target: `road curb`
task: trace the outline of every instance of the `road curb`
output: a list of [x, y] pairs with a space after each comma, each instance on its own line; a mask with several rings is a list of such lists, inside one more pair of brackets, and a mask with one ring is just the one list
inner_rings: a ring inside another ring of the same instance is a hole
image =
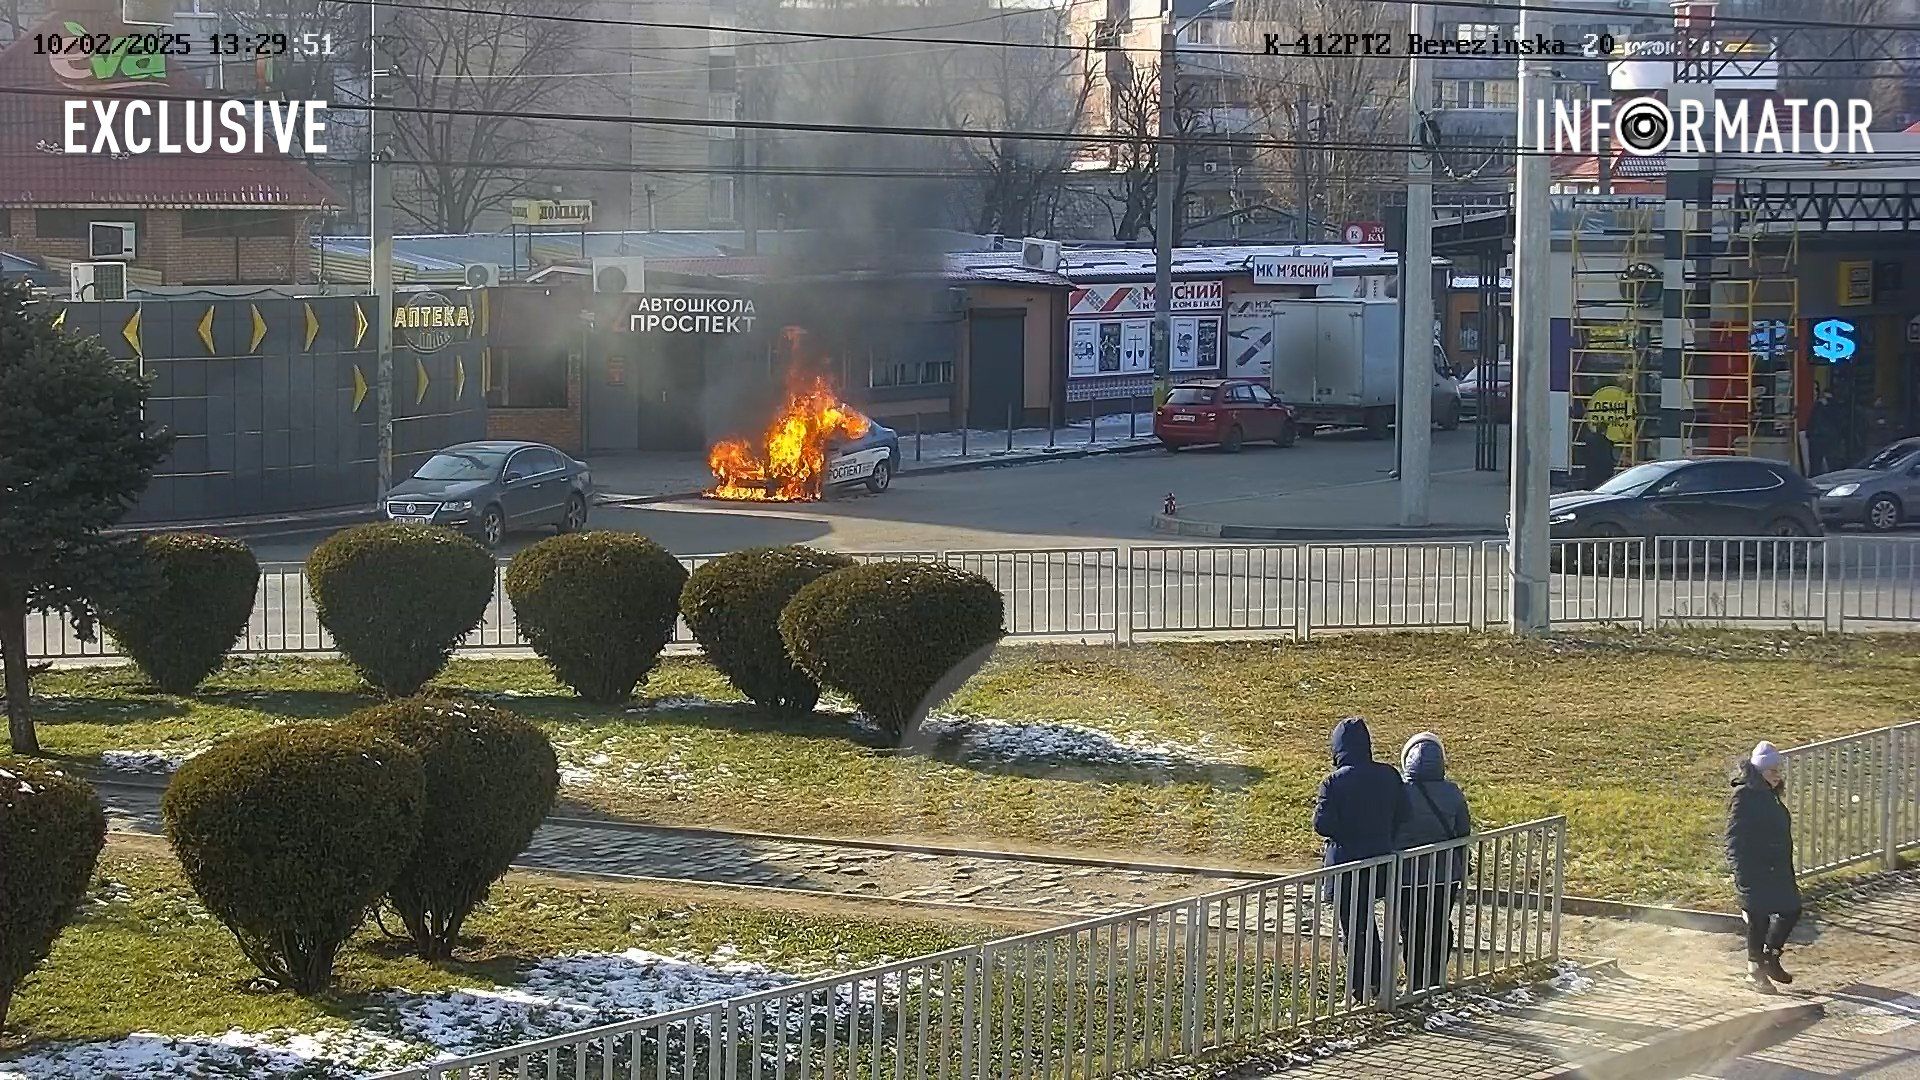
[[107, 530], [110, 535], [143, 536], [186, 530], [260, 538], [310, 532], [373, 521], [378, 515], [372, 507], [344, 507], [301, 514], [238, 518], [221, 521], [196, 520], [130, 525]]
[[1151, 519], [1152, 530], [1175, 535], [1221, 539], [1256, 540], [1275, 540], [1299, 542], [1338, 541], [1415, 541], [1439, 538], [1483, 538], [1500, 535], [1492, 528], [1439, 526], [1423, 528], [1377, 527], [1342, 527], [1336, 528], [1223, 524], [1156, 514]]
[[1705, 1055], [1735, 1056], [1771, 1042], [1771, 1034], [1781, 1028], [1814, 1022], [1826, 1014], [1824, 999], [1765, 1004], [1706, 1017], [1588, 1061], [1570, 1063], [1531, 1074], [1526, 1080], [1629, 1080], [1669, 1072]]
[[[1001, 457], [985, 456], [931, 464], [903, 465], [899, 475], [902, 479], [918, 475], [934, 475], [997, 468], [1007, 468], [1049, 462], [1139, 452], [1159, 448], [1157, 441], [1142, 441], [1126, 444], [1076, 448], [1057, 448], [1052, 451]], [[607, 493], [596, 497], [596, 505], [619, 506], [636, 506], [694, 498], [703, 494], [703, 488], [688, 491], [644, 496]]]

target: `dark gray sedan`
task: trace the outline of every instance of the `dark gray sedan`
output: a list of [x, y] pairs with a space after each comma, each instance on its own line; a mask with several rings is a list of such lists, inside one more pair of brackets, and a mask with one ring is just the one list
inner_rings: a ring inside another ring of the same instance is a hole
[[1821, 492], [1818, 504], [1822, 520], [1833, 526], [1858, 524], [1875, 531], [1892, 531], [1904, 521], [1920, 518], [1920, 437], [1890, 443], [1853, 468], [1834, 471], [1817, 476], [1811, 481]]
[[548, 445], [514, 441], [487, 441], [459, 444], [440, 451], [389, 493], [384, 509], [389, 520], [455, 528], [495, 548], [507, 533], [551, 526], [562, 532], [577, 531], [585, 526], [594, 491], [588, 466]]
[[1554, 539], [1677, 536], [1750, 536], [1805, 537], [1824, 533], [1814, 505], [1818, 491], [1788, 463], [1755, 458], [1727, 457], [1642, 463], [1620, 473], [1593, 490], [1556, 494], [1549, 499], [1551, 530]]

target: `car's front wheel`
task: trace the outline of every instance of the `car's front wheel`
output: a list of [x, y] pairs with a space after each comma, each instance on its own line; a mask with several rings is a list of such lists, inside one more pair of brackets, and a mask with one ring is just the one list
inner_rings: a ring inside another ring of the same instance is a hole
[[1291, 419], [1282, 421], [1279, 435], [1275, 440], [1276, 445], [1284, 448], [1294, 446], [1297, 441], [1299, 431], [1296, 425]]
[[480, 538], [483, 544], [490, 550], [498, 548], [504, 538], [505, 532], [504, 518], [499, 506], [488, 506], [481, 517]]
[[893, 472], [890, 462], [885, 459], [876, 464], [873, 471], [865, 482], [869, 492], [877, 494], [884, 491], [889, 487]]
[[1902, 515], [1902, 508], [1898, 500], [1892, 495], [1883, 493], [1874, 497], [1868, 504], [1864, 516], [1864, 522], [1869, 529], [1880, 532], [1890, 531], [1900, 526]]
[[586, 524], [588, 513], [587, 502], [579, 493], [569, 497], [558, 530], [562, 534], [582, 531]]
[[1226, 453], [1237, 453], [1241, 450], [1244, 440], [1244, 433], [1240, 427], [1234, 426], [1227, 433], [1220, 443], [1221, 450]]

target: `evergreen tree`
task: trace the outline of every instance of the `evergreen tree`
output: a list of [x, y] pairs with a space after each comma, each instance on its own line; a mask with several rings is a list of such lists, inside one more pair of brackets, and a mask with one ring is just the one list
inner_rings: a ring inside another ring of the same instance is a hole
[[55, 329], [49, 304], [30, 308], [24, 284], [0, 284], [0, 649], [11, 744], [16, 754], [40, 753], [29, 710], [26, 622], [30, 611], [56, 611], [74, 620], [85, 638], [92, 634], [94, 604], [134, 586], [138, 563], [104, 531], [118, 520], [147, 486], [152, 473], [168, 452], [170, 436], [151, 430], [142, 415], [149, 391], [133, 364], [112, 359], [98, 341]]

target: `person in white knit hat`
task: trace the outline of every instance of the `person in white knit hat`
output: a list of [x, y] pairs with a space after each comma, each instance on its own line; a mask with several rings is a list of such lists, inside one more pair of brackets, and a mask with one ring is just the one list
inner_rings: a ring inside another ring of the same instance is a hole
[[1747, 926], [1748, 978], [1755, 989], [1771, 994], [1776, 984], [1790, 984], [1794, 979], [1780, 964], [1782, 951], [1801, 914], [1801, 900], [1794, 870], [1791, 814], [1784, 802], [1784, 758], [1770, 742], [1762, 741], [1755, 746], [1733, 783], [1725, 837], [1727, 854]]

